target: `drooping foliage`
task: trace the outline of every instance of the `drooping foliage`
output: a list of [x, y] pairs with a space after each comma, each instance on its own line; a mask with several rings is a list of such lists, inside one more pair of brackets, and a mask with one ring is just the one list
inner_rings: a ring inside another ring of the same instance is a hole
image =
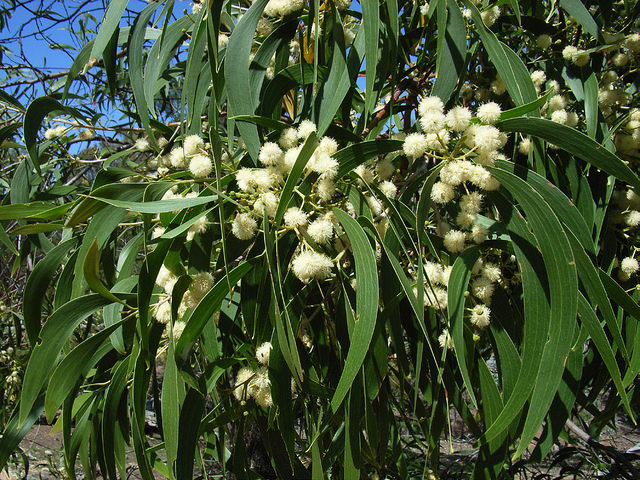
[[[81, 49], [65, 79], [25, 107], [7, 92], [0, 101], [20, 117], [0, 130], [7, 158], [18, 159], [2, 189], [0, 240], [17, 265], [38, 259], [24, 287], [21, 324], [31, 347], [19, 401], [0, 441], [1, 466], [42, 411], [63, 430], [66, 471], [73, 477], [76, 463], [107, 478], [126, 477], [125, 449], [132, 445], [141, 477], [189, 478], [196, 474], [231, 474], [238, 478], [414, 478], [441, 473], [441, 444], [450, 437], [454, 409], [474, 441], [474, 457], [466, 473], [477, 479], [509, 477], [521, 458], [540, 463], [559, 437], [567, 438], [566, 422], [579, 419], [593, 439], [623, 410], [633, 420], [639, 397], [634, 382], [640, 369], [637, 241], [640, 223], [638, 71], [640, 48], [636, 4], [604, 1], [403, 1], [290, 0], [212, 1], [176, 17], [173, 1], [148, 3], [129, 25], [121, 20], [127, 1], [110, 2], [95, 38]], [[92, 69], [102, 81], [94, 110], [79, 103], [75, 88]], [[125, 123], [100, 108], [119, 108]]]

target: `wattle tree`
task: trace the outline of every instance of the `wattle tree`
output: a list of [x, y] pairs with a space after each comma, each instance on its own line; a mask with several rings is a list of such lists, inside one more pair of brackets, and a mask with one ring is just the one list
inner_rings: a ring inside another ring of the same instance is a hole
[[[63, 431], [65, 473], [73, 479], [78, 461], [88, 478], [127, 478], [126, 452], [132, 447], [141, 478], [404, 478], [508, 478], [547, 457], [556, 443], [584, 445], [601, 461], [613, 472], [634, 479], [634, 458], [598, 442], [601, 432], [622, 413], [634, 423], [640, 397], [635, 382], [640, 366], [639, 248], [640, 212], [638, 76], [640, 40], [637, 3], [604, 1], [370, 0], [212, 0], [181, 13], [172, 0], [144, 3], [131, 17], [125, 0], [113, 0], [66, 74], [45, 79], [46, 92], [33, 99], [20, 87], [0, 94], [3, 180], [0, 186], [0, 239], [7, 265], [28, 274], [12, 333], [30, 347], [25, 371], [11, 377], [15, 405], [0, 439], [0, 468], [8, 463], [24, 435], [43, 414]], [[452, 451], [452, 429], [463, 429], [470, 446], [463, 462], [445, 466], [443, 452]]]

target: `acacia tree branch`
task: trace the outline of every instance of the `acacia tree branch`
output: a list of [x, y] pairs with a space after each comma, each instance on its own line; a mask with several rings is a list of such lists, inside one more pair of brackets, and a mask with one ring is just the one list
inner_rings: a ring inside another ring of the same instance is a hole
[[624, 477], [632, 480], [640, 478], [640, 473], [633, 465], [629, 459], [629, 454], [620, 451], [610, 446], [604, 445], [596, 440], [583, 430], [570, 419], [567, 419], [565, 426], [581, 440], [591, 447], [605, 455], [615, 463], [622, 464], [627, 471], [621, 472]]

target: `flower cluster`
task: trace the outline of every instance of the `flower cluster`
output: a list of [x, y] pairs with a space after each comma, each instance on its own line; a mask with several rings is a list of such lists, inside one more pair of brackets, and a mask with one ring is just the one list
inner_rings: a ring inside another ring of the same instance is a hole
[[0, 367], [7, 368], [10, 370], [10, 374], [6, 376], [4, 380], [6, 385], [6, 389], [10, 391], [13, 386], [17, 386], [20, 382], [19, 373], [18, 369], [17, 364], [14, 358], [14, 348], [10, 346], [0, 352]]
[[273, 18], [282, 17], [291, 14], [300, 10], [303, 8], [304, 4], [303, 0], [270, 0], [267, 4], [264, 10], [264, 14], [270, 17], [275, 17]]
[[[486, 229], [477, 222], [477, 215], [481, 212], [484, 198], [481, 191], [493, 191], [499, 187], [499, 183], [485, 167], [492, 166], [497, 158], [504, 158], [499, 150], [506, 144], [507, 136], [492, 125], [500, 118], [501, 108], [496, 102], [484, 103], [478, 107], [474, 121], [471, 113], [466, 107], [454, 107], [445, 114], [442, 101], [437, 97], [425, 97], [420, 103], [418, 109], [420, 124], [424, 133], [414, 133], [407, 136], [403, 148], [406, 155], [415, 159], [427, 153], [442, 160], [443, 165], [439, 173], [439, 181], [434, 184], [431, 190], [431, 198], [435, 203], [443, 206], [457, 200], [455, 223], [458, 228], [453, 230], [447, 223], [440, 224], [440, 233], [444, 235], [444, 247], [453, 254], [463, 252], [467, 241], [482, 243], [486, 237]], [[462, 152], [457, 156], [449, 153], [449, 146], [455, 136], [459, 137], [453, 151]]]
[[[284, 213], [284, 227], [295, 231], [302, 240], [300, 251], [292, 262], [292, 271], [301, 281], [322, 280], [330, 276], [333, 263], [328, 256], [315, 250], [312, 243], [319, 247], [329, 244], [334, 235], [334, 220], [330, 212], [331, 202], [336, 192], [336, 187], [334, 181], [338, 171], [338, 163], [333, 156], [338, 148], [337, 142], [329, 137], [322, 137], [315, 150], [306, 164], [301, 181], [308, 180], [311, 184], [311, 193], [307, 196], [302, 195], [303, 205], [288, 208]], [[237, 214], [232, 223], [232, 234], [241, 240], [251, 240], [258, 231], [258, 219], [266, 214], [269, 219], [274, 218], [279, 205], [283, 186], [301, 152], [303, 142], [316, 130], [316, 125], [306, 120], [301, 122], [297, 128], [288, 128], [282, 131], [278, 143], [268, 141], [260, 149], [258, 160], [263, 166], [259, 168], [240, 168], [236, 173], [236, 183], [242, 193], [240, 200], [245, 209]]]
[[[208, 229], [209, 223], [206, 214], [202, 214], [191, 224], [187, 232], [186, 240], [190, 241], [194, 239], [196, 234], [204, 233]], [[174, 185], [171, 189], [167, 190], [161, 200], [166, 200], [188, 198], [195, 198], [199, 195], [195, 192], [189, 191], [178, 193], [177, 186]], [[158, 224], [154, 229], [152, 233], [152, 239], [160, 238], [165, 232], [165, 227], [160, 224]], [[156, 221], [160, 221], [159, 216], [156, 217]]]
[[[339, 163], [334, 157], [339, 144], [332, 138], [326, 136], [321, 138], [306, 164], [294, 191], [294, 196], [302, 200], [301, 204], [287, 208], [283, 214], [284, 225], [277, 226], [295, 232], [301, 243], [290, 265], [294, 275], [304, 283], [329, 278], [334, 263], [325, 252], [333, 245], [339, 254], [346, 247], [336, 236], [337, 223], [332, 212], [333, 207], [338, 206], [353, 214], [353, 207], [336, 184]], [[236, 182], [240, 191], [239, 200], [243, 208], [236, 214], [231, 227], [233, 235], [241, 240], [251, 240], [258, 232], [258, 219], [266, 214], [268, 219], [274, 218], [280, 204], [282, 189], [301, 152], [302, 144], [317, 127], [311, 121], [305, 120], [296, 128], [288, 128], [281, 132], [278, 142], [267, 142], [261, 148], [257, 159], [263, 166], [258, 168], [243, 167], [236, 171]], [[356, 181], [354, 185], [363, 193], [363, 198], [374, 216], [380, 219], [379, 228], [385, 229], [383, 198], [395, 198], [396, 186], [389, 179], [395, 168], [389, 160], [380, 160], [374, 169], [364, 163], [354, 170]], [[307, 193], [303, 193], [302, 184], [306, 184], [311, 190]], [[374, 188], [380, 189], [378, 193], [374, 193]]]
[[158, 172], [161, 174], [167, 174], [169, 165], [175, 169], [184, 169], [188, 167], [189, 170], [195, 178], [204, 178], [210, 175], [213, 169], [211, 158], [206, 154], [204, 140], [198, 135], [190, 135], [185, 138], [182, 146], [174, 147], [168, 155], [160, 158]]
[[[177, 313], [178, 315], [172, 327], [174, 339], [177, 340], [184, 329], [185, 324], [181, 319], [188, 310], [193, 310], [209, 291], [212, 287], [214, 283], [213, 276], [208, 272], [200, 272], [193, 277], [189, 286], [183, 295]], [[156, 278], [156, 284], [164, 290], [165, 294], [160, 300], [155, 308], [155, 319], [160, 323], [167, 325], [167, 334], [169, 333], [172, 313], [171, 308], [173, 289], [179, 277], [170, 270], [163, 264]]]
[[258, 405], [262, 407], [271, 407], [273, 404], [270, 387], [271, 383], [268, 374], [268, 369], [264, 365], [255, 369], [244, 367], [239, 370], [236, 376], [235, 386], [233, 392], [234, 397], [240, 401], [246, 401], [249, 397], [253, 398]]
[[66, 134], [69, 129], [67, 128], [69, 127], [61, 126], [62, 125], [47, 129], [45, 132], [45, 139], [48, 140], [52, 140], [58, 137], [60, 137]]
[[[438, 181], [434, 183], [430, 191], [430, 196], [439, 213], [439, 221], [435, 228], [441, 236], [444, 248], [453, 255], [461, 254], [470, 242], [477, 244], [483, 243], [487, 237], [487, 230], [480, 216], [487, 207], [484, 193], [496, 190], [501, 186], [489, 171], [497, 159], [507, 159], [500, 151], [507, 144], [508, 137], [493, 125], [500, 119], [502, 111], [498, 103], [490, 101], [477, 102], [475, 117], [467, 107], [456, 106], [445, 112], [443, 103], [438, 97], [428, 96], [421, 100], [418, 107], [418, 117], [422, 132], [407, 134], [403, 146], [403, 153], [414, 162], [426, 155], [439, 163]], [[468, 294], [475, 304], [469, 310], [468, 320], [479, 331], [489, 326], [491, 313], [490, 306], [496, 283], [502, 280], [502, 272], [497, 264], [480, 259], [473, 268]], [[424, 289], [422, 293], [425, 307], [432, 308], [440, 312], [446, 311], [448, 304], [448, 284], [452, 266], [428, 260], [424, 262]], [[442, 349], [452, 349], [454, 344], [446, 326], [438, 339]], [[504, 85], [499, 77], [492, 82], [492, 91], [504, 94]], [[543, 72], [534, 73], [533, 80], [541, 87], [547, 79]], [[484, 215], [492, 217], [490, 209]]]
[[268, 369], [267, 367], [272, 346], [270, 342], [264, 342], [257, 348], [255, 357], [260, 366], [256, 368], [246, 367], [241, 368], [237, 373], [233, 393], [234, 397], [240, 401], [246, 401], [249, 397], [253, 398], [258, 405], [262, 407], [271, 407], [273, 404], [270, 387], [271, 383], [268, 374]]
[[[58, 125], [54, 127], [48, 128], [45, 132], [44, 136], [46, 140], [63, 139], [70, 141], [76, 140], [77, 141], [89, 141], [95, 139], [95, 128], [91, 126], [83, 125], [75, 121], [70, 121], [68, 126]], [[76, 133], [76, 129], [81, 129], [80, 131]]]
[[[614, 207], [611, 219], [612, 224], [620, 227], [620, 235], [627, 240], [631, 239], [635, 239], [640, 231], [640, 197], [631, 188], [621, 190], [615, 190], [612, 197], [612, 203]], [[638, 261], [635, 259], [635, 255], [639, 249], [634, 245], [638, 242], [633, 241], [631, 248], [631, 255], [626, 256], [618, 261], [617, 258], [614, 265], [618, 267], [618, 276], [619, 280], [625, 282], [638, 272], [640, 268]]]

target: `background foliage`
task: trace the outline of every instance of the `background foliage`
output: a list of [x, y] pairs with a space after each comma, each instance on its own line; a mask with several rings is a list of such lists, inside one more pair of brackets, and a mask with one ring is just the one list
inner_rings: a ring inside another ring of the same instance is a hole
[[[3, 434], [0, 440], [0, 467], [10, 460], [23, 436], [43, 413], [63, 431], [65, 471], [73, 478], [78, 461], [87, 476], [127, 477], [125, 453], [131, 445], [142, 477], [329, 478], [445, 476], [440, 444], [450, 438], [454, 410], [475, 442], [471, 460], [457, 474], [474, 478], [509, 478], [527, 462], [542, 462], [557, 442], [587, 442], [595, 465], [581, 472], [638, 478], [633, 456], [598, 444], [599, 434], [622, 412], [635, 424], [639, 394], [634, 383], [640, 368], [637, 239], [640, 216], [638, 77], [638, 4], [626, 1], [433, 1], [428, 4], [399, 0], [350, 2], [286, 0], [214, 1], [178, 14], [173, 1], [138, 4], [110, 1], [99, 22], [81, 7], [65, 18], [82, 32], [69, 72], [26, 78], [24, 65], [7, 62], [1, 95], [0, 239], [3, 259]], [[0, 26], [6, 29], [14, 4], [4, 2]]]

